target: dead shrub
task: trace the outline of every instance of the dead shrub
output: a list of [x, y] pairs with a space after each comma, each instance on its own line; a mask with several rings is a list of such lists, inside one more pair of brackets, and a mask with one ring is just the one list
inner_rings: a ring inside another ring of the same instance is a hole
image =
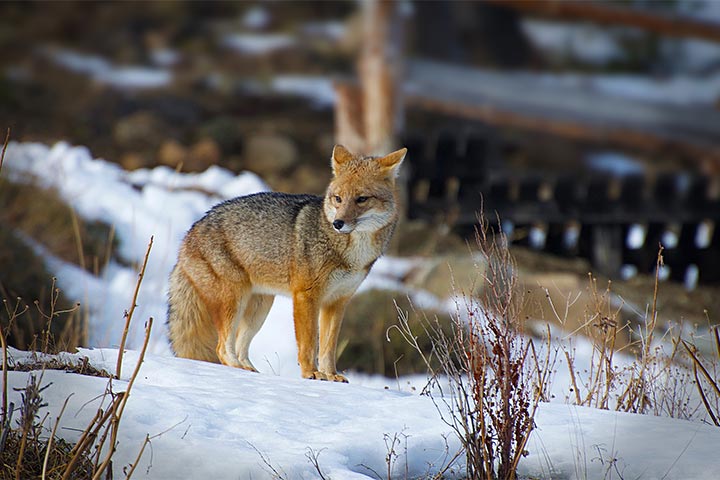
[[[538, 356], [532, 340], [523, 334], [525, 319], [521, 314], [523, 298], [517, 282], [517, 269], [507, 247], [507, 240], [502, 233], [493, 232], [481, 214], [476, 232], [476, 244], [483, 270], [479, 278], [480, 285], [471, 286], [470, 292], [481, 292], [477, 298], [462, 290], [455, 290], [456, 311], [451, 320], [452, 335], [448, 335], [438, 320], [426, 322], [424, 328], [432, 340], [432, 350], [424, 350], [416, 341], [417, 337], [401, 312], [397, 328], [424, 358], [433, 375], [426, 391], [433, 400], [443, 420], [454, 430], [464, 448], [466, 477], [476, 479], [514, 479], [519, 461], [526, 453], [526, 445], [534, 426], [534, 417], [538, 404], [547, 394], [551, 361], [549, 343], [542, 357]], [[433, 369], [433, 361], [438, 361], [439, 368]]]

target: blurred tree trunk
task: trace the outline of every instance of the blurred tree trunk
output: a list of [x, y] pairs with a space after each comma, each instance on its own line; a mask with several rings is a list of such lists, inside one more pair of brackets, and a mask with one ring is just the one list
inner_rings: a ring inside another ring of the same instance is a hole
[[357, 65], [359, 83], [341, 82], [336, 84], [337, 100], [335, 125], [337, 142], [346, 146], [353, 151], [367, 155], [378, 155], [385, 154], [397, 148], [397, 136], [402, 126], [402, 104], [400, 96], [400, 84], [402, 76], [402, 48], [403, 30], [397, 1], [365, 0], [363, 4], [363, 46]]

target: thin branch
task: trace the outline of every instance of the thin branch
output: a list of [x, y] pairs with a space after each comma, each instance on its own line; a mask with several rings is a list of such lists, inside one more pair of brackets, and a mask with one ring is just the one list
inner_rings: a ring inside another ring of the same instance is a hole
[[44, 480], [46, 479], [47, 471], [47, 467], [52, 446], [52, 442], [56, 436], [57, 429], [60, 423], [62, 417], [69, 401], [73, 394], [72, 392], [65, 400], [54, 425], [47, 444], [46, 449], [46, 453], [44, 459], [41, 479]]
[[136, 307], [137, 299], [148, 261], [149, 256], [153, 243], [154, 236], [151, 236], [138, 277], [132, 299], [132, 303], [126, 315], [126, 320], [119, 348], [115, 377], [119, 379], [121, 375], [122, 360], [131, 320]]
[[132, 388], [137, 377], [145, 355], [149, 341], [153, 322], [153, 318], [151, 316], [146, 324], [145, 337], [142, 349], [139, 356], [135, 369], [129, 381], [123, 397], [118, 406], [117, 411], [111, 418], [111, 431], [109, 451], [105, 459], [93, 476], [93, 480], [98, 480], [104, 471], [108, 468], [115, 450], [117, 442], [117, 436], [119, 432], [119, 424], [126, 406]]
[[6, 133], [6, 136], [3, 144], [3, 148], [1, 153], [0, 154], [0, 170], [1, 172], [2, 168], [4, 161], [5, 154], [8, 146], [10, 137], [11, 130], [8, 126]]
[[126, 480], [129, 480], [134, 472], [143, 454], [146, 447], [150, 442], [150, 436], [146, 434], [146, 436], [144, 440], [140, 450], [134, 462], [131, 467], [126, 476]]

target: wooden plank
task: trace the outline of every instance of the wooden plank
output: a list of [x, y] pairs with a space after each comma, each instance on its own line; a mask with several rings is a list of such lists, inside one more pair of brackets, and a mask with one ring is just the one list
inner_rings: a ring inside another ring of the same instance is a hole
[[660, 35], [683, 37], [692, 37], [715, 42], [720, 42], [720, 24], [678, 14], [670, 14], [627, 6], [587, 1], [553, 0], [485, 0], [488, 2], [523, 13], [570, 20], [584, 20], [607, 25], [620, 25], [639, 28]]
[[676, 151], [720, 169], [720, 112], [710, 107], [693, 106], [687, 107], [673, 104], [644, 101], [608, 94], [588, 87], [579, 82], [575, 84], [558, 84], [542, 74], [496, 72], [433, 62], [415, 60], [407, 63], [407, 73], [403, 93], [406, 104], [495, 125], [541, 132], [572, 139], [625, 147], [647, 152]]

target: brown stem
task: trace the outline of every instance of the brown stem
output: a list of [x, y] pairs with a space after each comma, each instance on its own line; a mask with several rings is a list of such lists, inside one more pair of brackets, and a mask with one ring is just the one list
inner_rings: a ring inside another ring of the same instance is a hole
[[151, 236], [145, 255], [144, 260], [139, 273], [134, 292], [131, 305], [126, 316], [126, 320], [119, 348], [115, 378], [120, 378], [121, 372], [122, 360], [130, 324], [136, 305], [138, 295], [147, 264], [149, 256], [152, 246], [154, 237]]

